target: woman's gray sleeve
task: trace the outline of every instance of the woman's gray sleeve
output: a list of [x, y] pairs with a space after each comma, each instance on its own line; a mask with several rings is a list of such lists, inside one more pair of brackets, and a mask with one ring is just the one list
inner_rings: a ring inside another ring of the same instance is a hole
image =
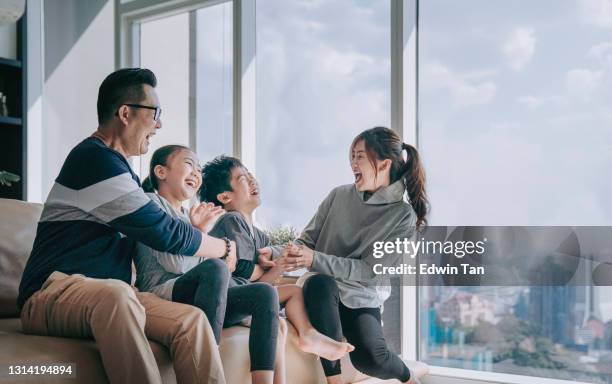
[[[335, 256], [316, 251], [314, 251], [314, 258], [310, 271], [321, 273], [346, 280], [364, 282], [373, 282], [386, 277], [375, 273], [374, 266], [379, 264], [383, 267], [397, 266], [402, 263], [404, 253], [398, 253], [387, 254], [381, 258], [375, 258], [373, 255], [373, 243], [368, 249], [367, 254], [362, 254], [360, 259]], [[415, 228], [402, 222], [384, 241], [394, 241], [397, 239], [412, 238]]]
[[312, 249], [314, 249], [324, 223], [327, 217], [335, 195], [335, 188], [328, 195], [320, 204], [316, 212], [302, 232], [299, 238], [295, 242], [298, 244], [302, 244]]

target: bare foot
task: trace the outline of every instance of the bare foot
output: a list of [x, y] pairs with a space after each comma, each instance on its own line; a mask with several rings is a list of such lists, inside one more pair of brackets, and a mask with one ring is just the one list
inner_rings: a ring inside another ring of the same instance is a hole
[[320, 333], [313, 328], [298, 337], [298, 346], [302, 351], [320, 356], [331, 361], [339, 360], [348, 353], [354, 350], [354, 346], [348, 343], [342, 342], [338, 342]]
[[410, 379], [403, 384], [421, 384], [420, 378], [427, 374], [429, 371], [429, 367], [427, 364], [420, 362], [416, 361], [414, 362], [410, 362], [407, 364], [411, 375]]

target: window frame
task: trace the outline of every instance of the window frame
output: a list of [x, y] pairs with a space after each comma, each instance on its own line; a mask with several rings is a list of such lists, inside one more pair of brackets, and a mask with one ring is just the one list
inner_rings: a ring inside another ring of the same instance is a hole
[[[230, 1], [233, 3], [233, 113], [233, 155], [240, 157], [252, 172], [256, 171], [256, 7], [257, 0], [135, 0], [125, 3], [115, 0], [115, 68], [138, 66], [140, 62], [139, 51], [140, 23], [185, 12], [194, 12], [198, 9]], [[389, 0], [391, 4], [390, 20], [391, 38], [391, 128], [397, 131], [405, 142], [418, 146], [419, 116], [418, 84], [419, 72], [419, 0]], [[430, 374], [427, 378], [427, 384], [466, 384], [475, 382], [488, 383], [527, 384], [555, 384], [580, 383], [573, 381], [501, 373], [434, 366], [430, 366]], [[406, 360], [419, 360], [419, 287], [402, 284], [400, 295], [401, 357]], [[195, 103], [191, 101], [190, 109], [190, 144], [195, 146]], [[132, 164], [135, 169], [140, 169], [140, 158], [135, 158]]]
[[[233, 35], [233, 60], [232, 65], [233, 75], [233, 109], [232, 114], [233, 122], [232, 155], [242, 158], [245, 165], [255, 172], [255, 99], [256, 94], [255, 83], [255, 0], [179, 0], [175, 1], [161, 0], [136, 0], [126, 3], [115, 0], [115, 68], [132, 67], [140, 67], [140, 28], [142, 23], [183, 13], [189, 13], [190, 35], [195, 33], [196, 11], [203, 8], [231, 2], [233, 7], [232, 31]], [[196, 122], [195, 87], [190, 80], [189, 111], [189, 146], [197, 149], [197, 127]], [[189, 75], [192, 79], [196, 72], [195, 54], [196, 47], [192, 39], [190, 45]], [[134, 157], [129, 161], [137, 174], [141, 168], [141, 157]]]

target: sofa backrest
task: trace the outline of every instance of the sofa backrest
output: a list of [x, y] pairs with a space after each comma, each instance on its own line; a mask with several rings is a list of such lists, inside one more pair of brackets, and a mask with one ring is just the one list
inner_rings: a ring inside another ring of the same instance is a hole
[[8, 199], [0, 199], [0, 318], [13, 317], [19, 317], [16, 301], [19, 285], [24, 268], [33, 246], [38, 221], [42, 212], [42, 204], [29, 203], [21, 201]]

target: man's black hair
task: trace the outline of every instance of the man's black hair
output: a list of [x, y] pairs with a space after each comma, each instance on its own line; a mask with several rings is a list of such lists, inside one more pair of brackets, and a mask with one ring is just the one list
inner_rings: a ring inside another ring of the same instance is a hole
[[117, 111], [122, 104], [129, 103], [139, 103], [145, 99], [144, 84], [156, 87], [157, 83], [156, 77], [152, 71], [148, 69], [138, 68], [123, 68], [112, 73], [106, 77], [100, 86], [99, 90], [97, 103], [98, 123], [103, 124], [109, 121]]
[[206, 163], [202, 169], [202, 185], [200, 191], [200, 200], [204, 202], [211, 202], [219, 206], [224, 206], [217, 198], [218, 194], [228, 191], [232, 191], [231, 182], [231, 174], [233, 169], [244, 166], [239, 159], [233, 157], [221, 155]]

